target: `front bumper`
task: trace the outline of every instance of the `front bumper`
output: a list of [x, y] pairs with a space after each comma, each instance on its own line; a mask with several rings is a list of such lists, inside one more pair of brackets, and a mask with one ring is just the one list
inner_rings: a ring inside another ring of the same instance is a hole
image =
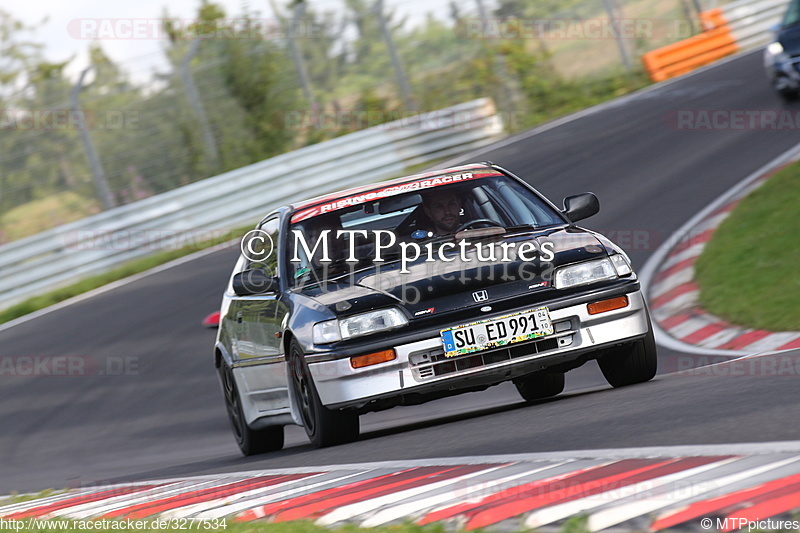
[[796, 91], [800, 90], [800, 71], [798, 71], [798, 62], [800, 62], [800, 58], [786, 58], [782, 60], [765, 52], [765, 69], [775, 88], [780, 91]]
[[649, 330], [649, 320], [644, 299], [639, 289], [627, 293], [629, 305], [625, 308], [589, 316], [585, 302], [549, 311], [556, 333], [545, 338], [498, 349], [444, 359], [440, 336], [394, 346], [397, 358], [393, 361], [359, 369], [353, 369], [348, 358], [310, 363], [309, 367], [322, 403], [330, 408], [365, 407], [368, 403], [405, 395], [432, 394], [495, 384], [532, 372], [558, 365], [568, 364], [602, 348], [642, 338]]

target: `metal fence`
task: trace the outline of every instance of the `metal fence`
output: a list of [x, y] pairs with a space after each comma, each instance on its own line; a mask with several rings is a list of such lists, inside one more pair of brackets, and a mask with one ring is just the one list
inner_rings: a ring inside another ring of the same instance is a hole
[[781, 20], [790, 0], [739, 0], [722, 6], [724, 16], [731, 28], [731, 33], [741, 49], [749, 49], [766, 44], [773, 36], [772, 30]]
[[503, 135], [503, 123], [490, 99], [481, 99], [438, 111], [413, 116], [326, 141], [123, 206], [8, 244], [0, 248], [0, 307], [4, 307], [160, 249], [172, 248], [204, 236], [254, 222], [279, 205], [347, 187], [400, 175], [409, 167], [444, 158], [493, 142]]

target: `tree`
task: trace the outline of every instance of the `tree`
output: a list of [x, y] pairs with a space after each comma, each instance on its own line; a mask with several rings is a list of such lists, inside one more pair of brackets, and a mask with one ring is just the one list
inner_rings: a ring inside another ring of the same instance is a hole
[[69, 83], [62, 72], [68, 62], [54, 63], [45, 61], [41, 56], [42, 45], [29, 39], [28, 35], [36, 30], [36, 26], [28, 26], [15, 19], [7, 12], [0, 10], [0, 108], [2, 112], [0, 131], [0, 212], [65, 189], [76, 187], [85, 175], [85, 165], [73, 157], [72, 151], [79, 148], [75, 134], [66, 128], [54, 126], [54, 120], [68, 108]]
[[336, 13], [332, 11], [319, 12], [307, 7], [304, 17], [299, 21], [297, 35], [293, 36], [300, 49], [310, 78], [311, 84], [317, 94], [318, 99], [323, 101], [333, 93], [344, 74], [347, 67], [347, 59], [346, 50], [342, 42], [347, 23], [347, 18], [338, 19]]
[[[292, 146], [295, 132], [285, 127], [285, 113], [298, 105], [298, 87], [286, 51], [267, 35], [260, 35], [256, 17], [248, 11], [236, 17], [236, 25], [232, 28], [223, 7], [207, 0], [203, 0], [198, 7], [196, 24], [180, 33], [174, 28], [167, 26], [170, 42], [166, 51], [176, 69], [187, 53], [189, 42], [183, 37], [200, 38], [197, 52], [190, 65], [190, 70], [219, 151], [223, 170], [233, 169], [284, 152]], [[196, 115], [184, 101], [180, 107], [182, 136], [190, 149], [190, 161], [197, 165], [192, 168], [192, 174], [207, 173], [203, 163], [203, 144], [200, 140]], [[185, 87], [173, 77], [168, 82], [174, 91], [185, 94]]]
[[29, 26], [16, 19], [7, 12], [0, 8], [0, 97], [6, 97], [15, 92], [23, 89], [29, 80], [27, 76], [42, 60], [41, 52], [44, 45], [27, 39], [24, 35], [35, 31], [37, 26]]

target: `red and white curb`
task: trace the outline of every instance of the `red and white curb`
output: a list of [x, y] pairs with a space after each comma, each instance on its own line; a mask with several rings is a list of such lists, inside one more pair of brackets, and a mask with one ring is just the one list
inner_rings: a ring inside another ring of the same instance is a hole
[[[32, 519], [213, 520], [285, 522], [295, 520], [312, 520], [323, 526], [350, 524], [371, 527], [407, 522], [423, 525], [433, 523], [469, 530], [484, 528], [499, 531], [555, 525], [575, 515], [587, 516], [590, 532], [615, 527], [627, 530], [696, 530], [702, 519], [712, 519], [715, 530], [729, 531], [746, 527], [748, 523], [775, 517], [789, 519], [792, 512], [800, 509], [800, 443], [772, 443], [776, 446], [745, 445], [738, 450], [758, 449], [759, 453], [728, 453], [724, 447], [669, 448], [525, 455], [415, 461], [400, 466], [384, 463], [289, 469], [174, 479], [75, 490], [64, 494], [0, 507], [0, 516], [4, 521]], [[760, 455], [765, 448], [777, 451]]]
[[[728, 351], [732, 354], [744, 355], [773, 352], [800, 348], [800, 332], [776, 332], [735, 326], [703, 310], [698, 304], [699, 288], [694, 281], [695, 263], [715, 231], [744, 197], [760, 186], [773, 174], [788, 163], [800, 159], [800, 149], [795, 147], [739, 184], [680, 229], [651, 259], [643, 270], [643, 278], [653, 319], [660, 331], [676, 342], [674, 348], [685, 350], [690, 346], [721, 354]], [[665, 345], [663, 335], [657, 340]]]

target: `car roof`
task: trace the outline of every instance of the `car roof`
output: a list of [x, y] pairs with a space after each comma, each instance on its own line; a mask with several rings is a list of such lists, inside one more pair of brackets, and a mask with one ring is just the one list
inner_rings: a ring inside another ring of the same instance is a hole
[[403, 193], [430, 188], [466, 180], [503, 175], [500, 171], [483, 163], [476, 163], [466, 165], [437, 170], [421, 174], [403, 177], [392, 180], [364, 185], [324, 195], [291, 205], [294, 211], [291, 222], [299, 222], [320, 215], [336, 211], [343, 208]]

